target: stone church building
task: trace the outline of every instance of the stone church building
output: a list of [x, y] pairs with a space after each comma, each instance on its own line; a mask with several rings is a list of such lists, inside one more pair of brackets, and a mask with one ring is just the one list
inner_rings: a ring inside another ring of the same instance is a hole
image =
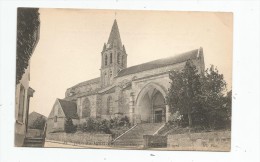
[[[169, 118], [169, 108], [165, 101], [168, 89], [170, 86], [169, 72], [175, 70], [179, 70], [183, 68], [187, 60], [191, 60], [197, 68], [199, 72], [203, 72], [205, 68], [203, 52], [202, 48], [200, 48], [175, 56], [167, 58], [156, 60], [138, 65], [127, 67], [127, 61], [128, 55], [126, 49], [121, 40], [117, 21], [115, 20], [107, 43], [104, 44], [101, 54], [101, 60], [100, 77], [85, 81], [67, 89], [65, 95], [65, 99], [57, 99], [54, 105], [53, 110], [57, 107], [56, 105], [62, 106], [63, 105], [56, 102], [63, 102], [64, 106], [73, 105], [72, 111], [65, 111], [72, 114], [65, 114], [65, 116], [74, 116], [77, 121], [76, 123], [83, 123], [88, 117], [108, 119], [118, 116], [127, 116], [132, 124], [148, 122], [153, 123], [167, 122]], [[49, 122], [57, 122], [58, 111], [52, 110], [48, 118]]]

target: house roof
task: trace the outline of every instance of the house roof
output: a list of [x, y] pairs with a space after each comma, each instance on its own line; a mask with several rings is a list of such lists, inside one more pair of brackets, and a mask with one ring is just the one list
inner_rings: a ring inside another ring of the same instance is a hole
[[73, 119], [77, 119], [79, 118], [77, 112], [77, 106], [75, 102], [65, 100], [59, 99], [58, 100], [65, 115], [65, 116]]
[[190, 59], [194, 59], [198, 57], [199, 51], [199, 49], [196, 49], [194, 50], [180, 54], [176, 56], [160, 59], [156, 60], [141, 64], [130, 67], [127, 68], [122, 70], [118, 73], [117, 77], [121, 77], [127, 75], [136, 73], [144, 71], [158, 68], [162, 67], [179, 63], [184, 62]]
[[38, 118], [42, 118], [46, 120], [48, 118], [43, 115], [37, 112], [34, 111], [30, 113], [28, 117], [28, 125], [30, 128], [37, 119], [38, 121]]

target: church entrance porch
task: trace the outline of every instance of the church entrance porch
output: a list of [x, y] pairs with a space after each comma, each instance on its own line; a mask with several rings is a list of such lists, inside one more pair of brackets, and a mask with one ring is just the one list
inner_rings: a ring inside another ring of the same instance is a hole
[[162, 123], [166, 122], [166, 116], [167, 112], [166, 109], [167, 105], [165, 103], [166, 91], [158, 85], [153, 83], [147, 85], [142, 89], [138, 95], [136, 100], [135, 111], [135, 116], [134, 123]]

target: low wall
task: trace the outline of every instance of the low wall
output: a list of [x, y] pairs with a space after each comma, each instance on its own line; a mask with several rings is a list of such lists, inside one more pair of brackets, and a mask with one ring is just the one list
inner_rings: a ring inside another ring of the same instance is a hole
[[143, 136], [144, 140], [144, 148], [160, 148], [167, 147], [167, 138], [166, 136], [154, 135], [145, 135]]
[[97, 134], [85, 133], [81, 132], [71, 133], [58, 132], [56, 133], [48, 133], [46, 137], [46, 139], [51, 140], [57, 141], [61, 141], [65, 143], [71, 143], [87, 145], [110, 145], [112, 140], [112, 135], [110, 134]]
[[177, 134], [172, 135], [168, 135], [167, 140], [167, 148], [168, 148], [172, 150], [197, 150], [220, 151], [230, 151], [231, 143], [231, 132], [229, 131], [223, 131], [219, 132], [211, 132], [197, 133]]

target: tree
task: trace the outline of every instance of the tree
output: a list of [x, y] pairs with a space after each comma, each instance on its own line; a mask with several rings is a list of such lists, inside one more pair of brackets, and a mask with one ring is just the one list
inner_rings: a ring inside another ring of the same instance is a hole
[[193, 109], [199, 104], [198, 101], [198, 97], [201, 93], [201, 89], [200, 76], [197, 70], [192, 61], [188, 60], [186, 63], [184, 68], [180, 71], [173, 71], [170, 75], [170, 79], [172, 80], [168, 95], [166, 98], [167, 103], [170, 107], [170, 112], [173, 113], [177, 111], [178, 111], [182, 114], [187, 115], [188, 119], [188, 123], [190, 127], [193, 125], [192, 118], [191, 114], [192, 114]]
[[220, 74], [217, 68], [212, 65], [211, 66], [211, 67], [205, 71], [205, 76], [203, 77], [201, 82], [203, 83], [202, 90], [202, 96], [200, 99], [201, 104], [203, 108], [207, 115], [207, 122], [209, 127], [213, 129], [224, 127], [228, 121], [228, 119], [231, 114], [231, 93], [229, 94], [225, 93], [226, 91], [226, 82], [225, 82], [223, 74]]
[[203, 75], [200, 75], [191, 61], [187, 61], [184, 68], [180, 71], [173, 71], [170, 75], [170, 79], [172, 80], [166, 100], [170, 108], [171, 113], [179, 112], [182, 117], [180, 121], [184, 123], [187, 121], [189, 127], [196, 126], [200, 126], [204, 128], [208, 128], [215, 129], [222, 128], [226, 126], [230, 126], [231, 110], [231, 95], [232, 91], [225, 93], [226, 89], [226, 83], [223, 74], [220, 74], [218, 70], [212, 65], [209, 70], [208, 68]]
[[30, 129], [38, 129], [43, 130], [46, 122], [46, 120], [43, 116], [39, 116], [41, 117], [37, 117], [33, 122], [32, 125], [29, 126]]
[[38, 8], [18, 8], [17, 17], [17, 45], [16, 49], [17, 53], [16, 62], [16, 74], [17, 72], [16, 79], [16, 83], [20, 83], [19, 82], [25, 70], [28, 66], [29, 62], [29, 60], [39, 39], [39, 33], [38, 35], [40, 24]]
[[69, 117], [67, 117], [65, 121], [64, 128], [66, 133], [72, 133], [76, 131], [76, 126], [74, 126], [72, 119]]

